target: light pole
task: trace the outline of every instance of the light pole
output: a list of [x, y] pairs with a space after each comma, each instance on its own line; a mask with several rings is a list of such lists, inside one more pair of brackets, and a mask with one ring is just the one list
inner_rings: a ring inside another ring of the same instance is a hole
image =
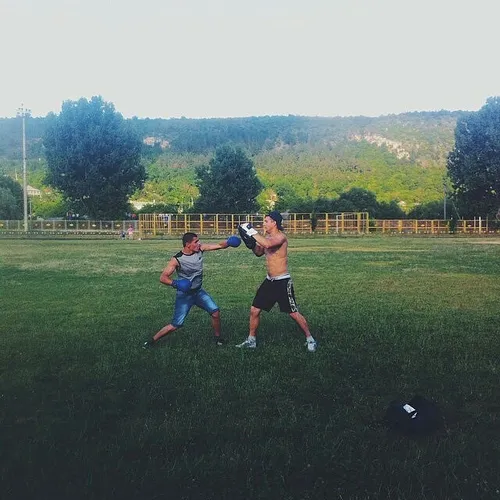
[[27, 178], [26, 155], [26, 143], [25, 122], [25, 118], [30, 115], [30, 110], [25, 109], [22, 103], [21, 106], [17, 111], [17, 116], [20, 116], [22, 119], [22, 145], [23, 167], [23, 200], [24, 222], [24, 231], [28, 231], [28, 207], [27, 184]]
[[447, 185], [445, 180], [443, 184], [444, 191], [444, 195], [443, 210], [444, 220], [448, 219], [447, 218], [447, 212], [446, 208], [447, 200]]

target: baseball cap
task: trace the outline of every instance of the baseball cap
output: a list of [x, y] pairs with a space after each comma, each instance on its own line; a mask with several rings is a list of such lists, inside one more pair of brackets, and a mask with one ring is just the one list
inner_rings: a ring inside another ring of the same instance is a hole
[[274, 220], [277, 224], [277, 227], [280, 231], [284, 229], [282, 225], [282, 223], [283, 219], [281, 214], [277, 211], [272, 211], [266, 215], [268, 216]]

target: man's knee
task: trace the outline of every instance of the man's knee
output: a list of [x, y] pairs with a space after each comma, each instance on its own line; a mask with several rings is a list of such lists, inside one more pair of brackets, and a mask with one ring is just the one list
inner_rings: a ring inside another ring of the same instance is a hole
[[261, 311], [261, 309], [257, 308], [256, 307], [252, 305], [250, 311], [250, 315], [254, 317], [256, 317], [260, 315]]
[[218, 310], [211, 313], [211, 317], [215, 319], [221, 318], [220, 317], [220, 310]]

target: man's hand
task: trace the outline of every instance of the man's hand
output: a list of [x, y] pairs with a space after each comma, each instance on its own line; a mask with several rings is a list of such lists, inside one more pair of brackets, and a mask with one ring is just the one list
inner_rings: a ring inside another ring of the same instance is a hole
[[251, 223], [245, 223], [238, 226], [238, 230], [241, 237], [244, 243], [248, 248], [253, 250], [257, 244], [255, 238], [252, 236], [258, 232], [252, 227]]
[[234, 235], [231, 235], [226, 241], [227, 245], [231, 247], [236, 247], [240, 246], [241, 242], [240, 238]]
[[171, 286], [176, 289], [183, 292], [186, 292], [190, 290], [192, 285], [191, 281], [187, 279], [181, 279], [177, 280], [173, 280]]
[[245, 232], [249, 237], [259, 233], [255, 229], [250, 222], [248, 222], [240, 225], [240, 226]]

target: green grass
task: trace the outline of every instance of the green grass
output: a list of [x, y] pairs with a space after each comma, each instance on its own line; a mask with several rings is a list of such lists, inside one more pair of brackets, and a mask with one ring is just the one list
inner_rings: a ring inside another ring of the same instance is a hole
[[[221, 306], [224, 333], [231, 345], [215, 348], [207, 314], [194, 309], [183, 327], [149, 352], [140, 348], [142, 342], [171, 320], [174, 292], [159, 283], [159, 274], [172, 254], [180, 248], [178, 241], [56, 241], [0, 240], [0, 476], [2, 499], [307, 499], [440, 499], [499, 498], [499, 349], [500, 239], [366, 237], [291, 239], [289, 261], [299, 305], [320, 345], [316, 354], [306, 353], [303, 337], [290, 319], [276, 310], [262, 316], [258, 349], [254, 353], [233, 348], [247, 336], [248, 310], [256, 288], [265, 275], [264, 263], [243, 247], [205, 254], [205, 287]], [[445, 430], [427, 438], [413, 439], [393, 435], [378, 423], [391, 399], [410, 398], [417, 393], [437, 401], [446, 419]]]

